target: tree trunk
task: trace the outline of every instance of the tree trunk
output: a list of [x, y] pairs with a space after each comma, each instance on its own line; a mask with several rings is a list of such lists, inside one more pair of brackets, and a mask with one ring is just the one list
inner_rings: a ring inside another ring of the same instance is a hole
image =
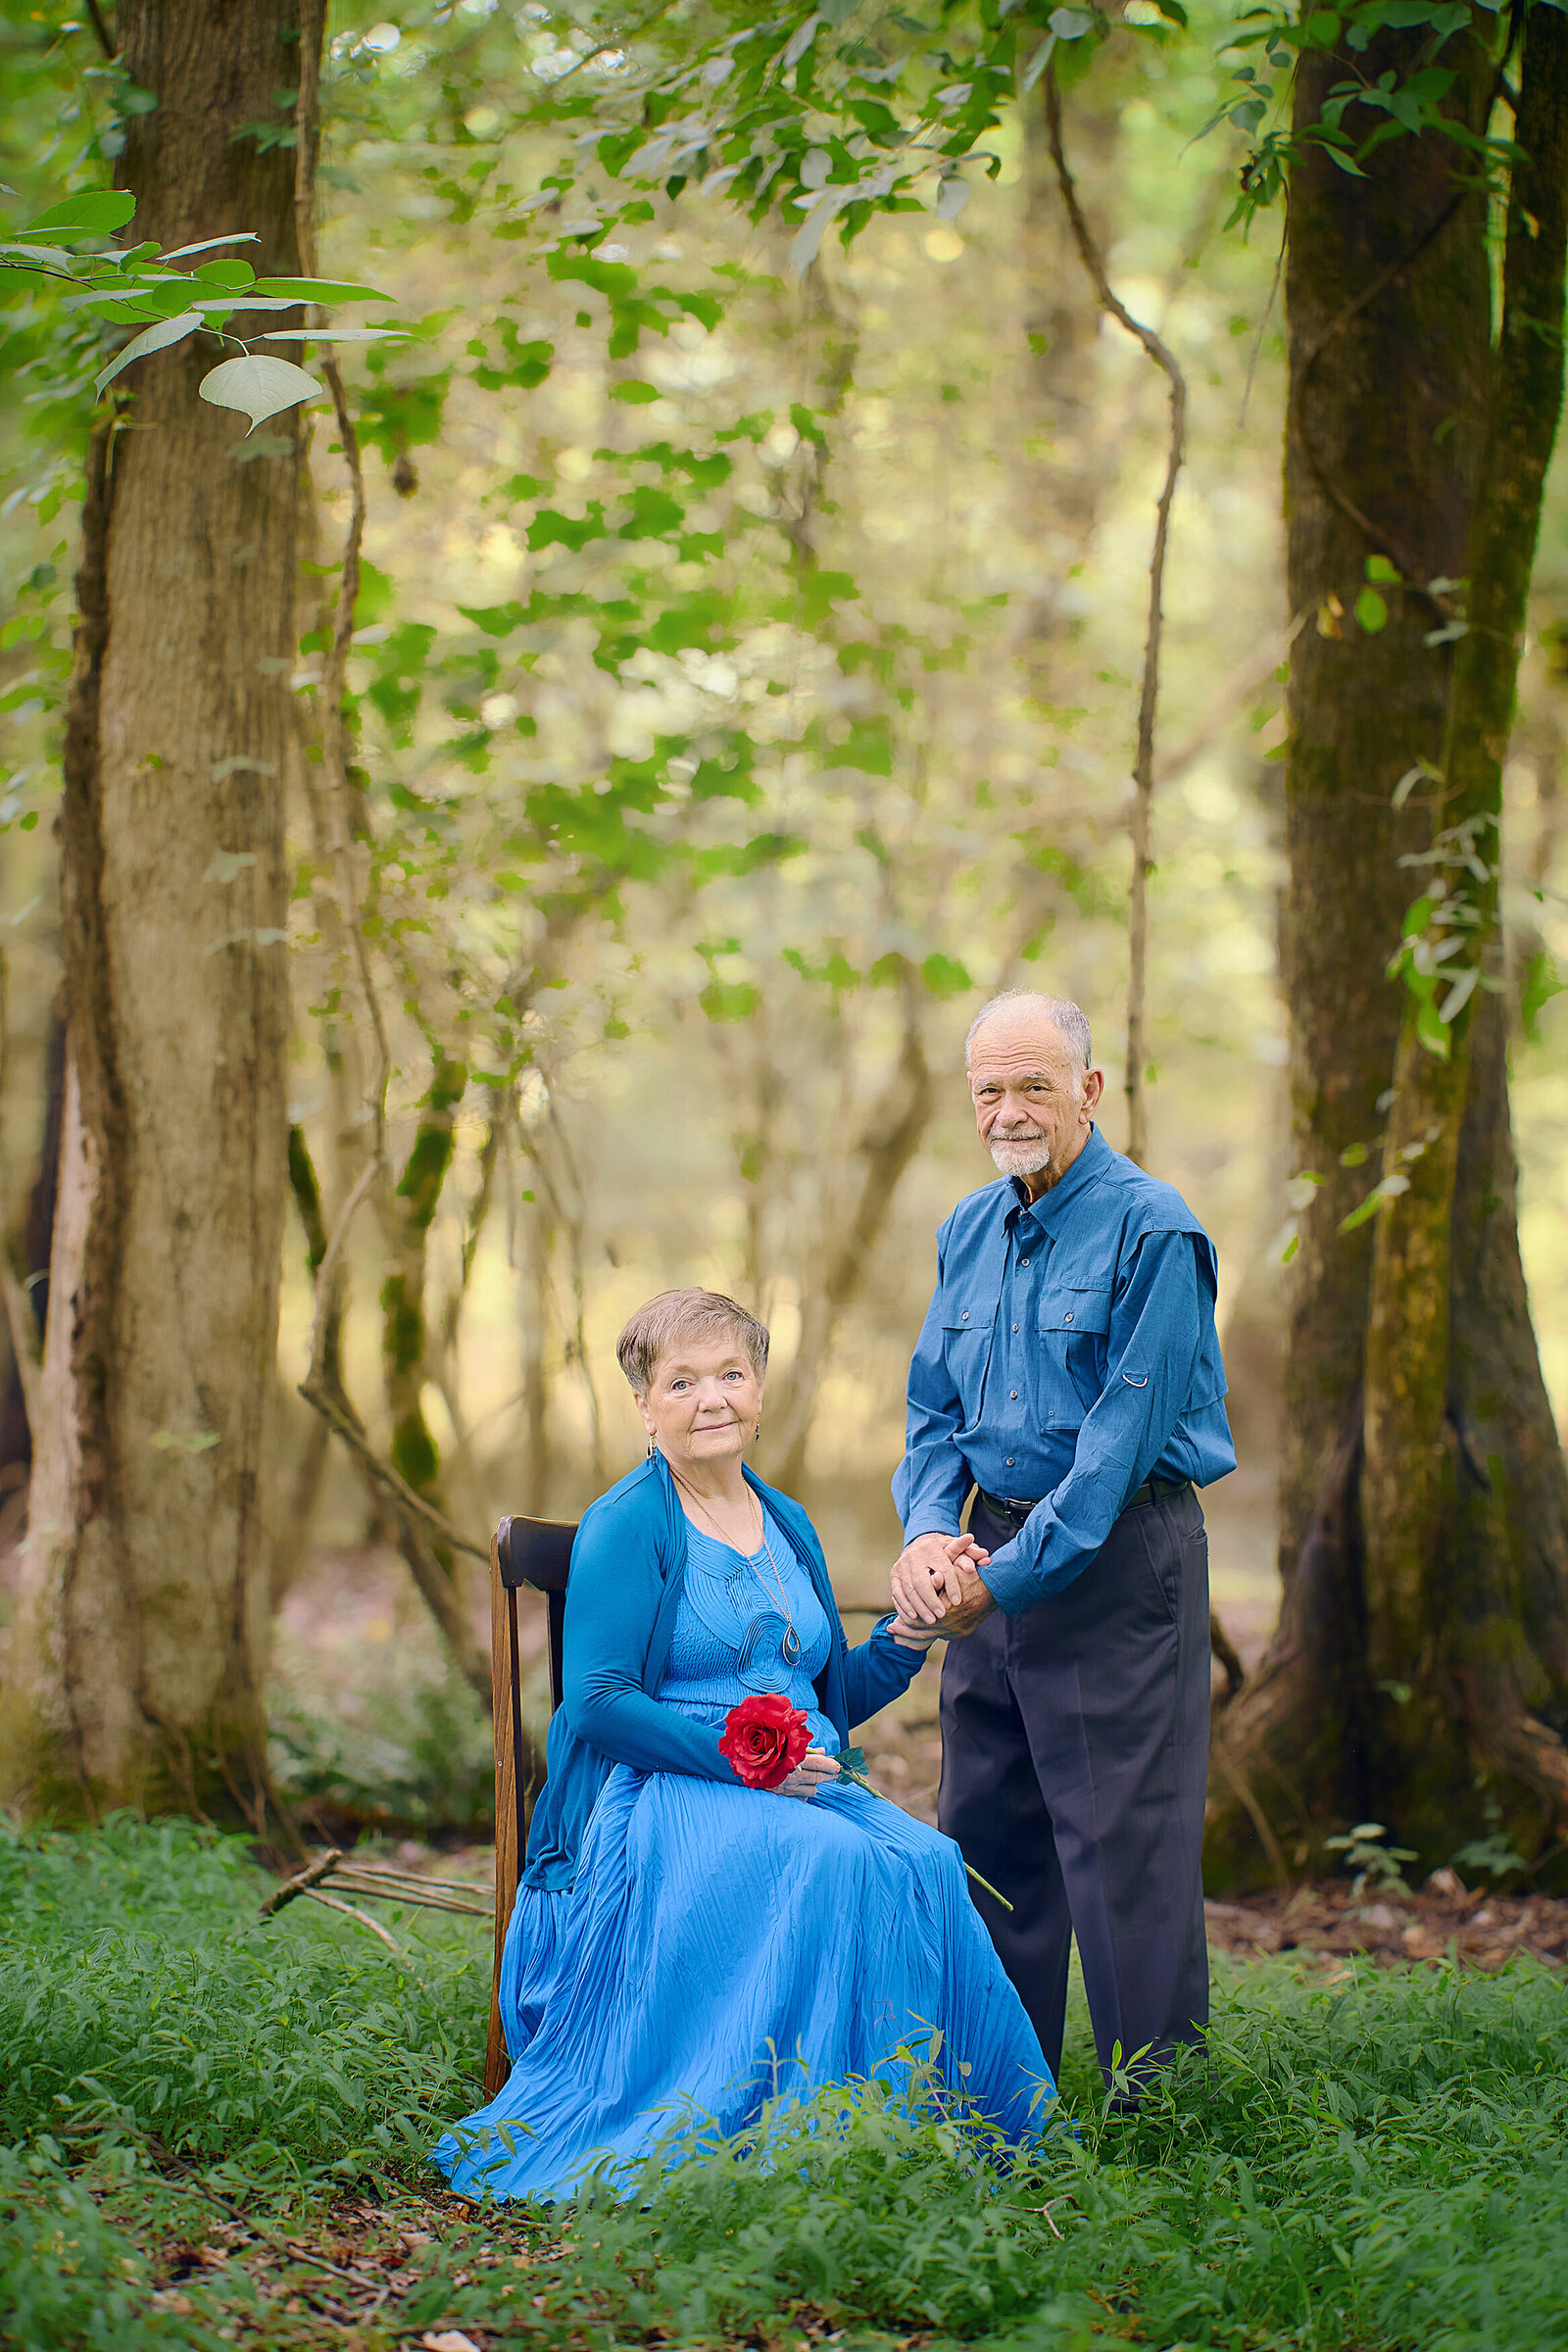
[[[395, 1193], [379, 1201], [385, 1267], [381, 1291], [383, 1386], [391, 1424], [390, 1463], [411, 1490], [442, 1508], [439, 1451], [423, 1411], [423, 1389], [430, 1372], [425, 1296], [428, 1237], [453, 1155], [455, 1122], [466, 1086], [466, 1065], [435, 1048], [430, 1088], [421, 1105], [416, 1133]], [[444, 1634], [455, 1662], [484, 1705], [491, 1703], [489, 1661], [468, 1626], [455, 1552], [409, 1512], [395, 1507], [399, 1547], [421, 1593]]]
[[[309, 1539], [328, 1456], [331, 1431], [326, 1418], [313, 1411], [306, 1427], [290, 1489], [275, 1524], [269, 1583], [269, 1613], [274, 1618], [307, 1562]], [[330, 1245], [320, 1188], [302, 1127], [291, 1125], [287, 1141], [290, 1184], [307, 1241], [307, 1270], [314, 1281]], [[345, 1252], [329, 1277], [329, 1293], [318, 1308], [324, 1324], [323, 1376], [336, 1392], [342, 1393], [342, 1342], [347, 1297], [346, 1275], [342, 1270]]]
[[[69, 1009], [66, 1102], [28, 1566], [11, 1663], [0, 1790], [34, 1809], [233, 1802], [255, 1821], [268, 1787], [261, 1702], [280, 1245], [286, 1179], [286, 894], [283, 814], [302, 418], [291, 411], [244, 442], [237, 418], [197, 397], [212, 352], [189, 346], [136, 365], [130, 419], [97, 426], [90, 446], [65, 762], [61, 879]], [[132, 233], [173, 247], [230, 231], [255, 231], [257, 270], [297, 274], [294, 152], [245, 135], [245, 125], [276, 121], [278, 88], [315, 85], [318, 26], [294, 0], [121, 0], [117, 24], [124, 74], [159, 103], [130, 120], [118, 178], [139, 198]]]
[[519, 1509], [527, 1516], [547, 1517], [552, 1490], [550, 1393], [547, 1356], [551, 1316], [550, 1257], [553, 1240], [553, 1222], [546, 1201], [536, 1197], [527, 1202], [523, 1231], [523, 1271], [518, 1287], [521, 1345], [521, 1378], [522, 1431]]
[[[1277, 1823], [1293, 1863], [1306, 1862], [1317, 1825], [1366, 1813], [1358, 1490], [1362, 1385], [1372, 1245], [1370, 1228], [1339, 1232], [1368, 1191], [1397, 1043], [1400, 1001], [1384, 974], [1411, 890], [1398, 858], [1425, 846], [1417, 794], [1396, 812], [1391, 796], [1409, 766], [1441, 758], [1450, 656], [1423, 645], [1435, 613], [1418, 594], [1392, 596], [1384, 630], [1366, 635], [1352, 616], [1374, 544], [1360, 516], [1399, 544], [1398, 569], [1418, 581], [1460, 573], [1490, 324], [1481, 202], [1454, 205], [1450, 151], [1433, 137], [1390, 142], [1353, 180], [1313, 150], [1292, 175], [1286, 275], [1289, 393], [1285, 470], [1288, 610], [1310, 615], [1291, 653], [1286, 808], [1287, 890], [1281, 924], [1281, 980], [1291, 1021], [1292, 1162], [1300, 1237], [1291, 1271], [1280, 1505], [1281, 1622], [1257, 1674], [1217, 1732], [1208, 1859], [1220, 1877], [1272, 1867], [1244, 1791]], [[1296, 77], [1296, 127], [1313, 122], [1348, 61], [1309, 52]], [[1409, 65], [1407, 36], [1383, 34], [1366, 55], [1371, 74]]]
[[[1423, 924], [1414, 921], [1384, 1168], [1385, 1200], [1376, 1227], [1367, 1363], [1363, 1477], [1369, 1661], [1376, 1690], [1395, 1701], [1374, 1711], [1374, 1763], [1380, 1781], [1404, 1792], [1403, 1832], [1429, 1841], [1473, 1801], [1477, 1782], [1496, 1775], [1511, 1833], [1530, 1847], [1568, 1811], [1568, 1753], [1556, 1729], [1530, 1710], [1568, 1702], [1568, 1680], [1532, 1654], [1508, 1539], [1515, 1498], [1502, 1452], [1486, 1461], [1475, 1445], [1467, 1371], [1453, 1351], [1454, 1225], [1461, 1143], [1473, 1072], [1470, 1026], [1487, 988], [1503, 989], [1496, 932], [1502, 785], [1544, 490], [1562, 405], [1564, 274], [1568, 262], [1568, 25], [1553, 9], [1533, 9], [1524, 24], [1515, 136], [1524, 156], [1512, 172], [1503, 274], [1504, 300], [1466, 557], [1466, 632], [1457, 644]], [[1559, 1550], [1555, 1602], [1541, 1630], [1559, 1656], [1568, 1626], [1568, 1587]], [[1484, 1231], [1471, 1237], [1469, 1274], [1484, 1276], [1489, 1204], [1482, 1196], [1467, 1204]], [[1537, 1359], [1527, 1310], [1509, 1391]], [[1506, 1079], [1492, 1089], [1506, 1142]]]
[[[1287, 466], [1292, 607], [1318, 610], [1293, 658], [1285, 953], [1301, 1239], [1291, 1320], [1281, 1561], [1286, 1593], [1279, 1631], [1254, 1682], [1226, 1715], [1216, 1740], [1208, 1859], [1215, 1876], [1242, 1879], [1310, 1859], [1325, 1829], [1374, 1814], [1432, 1864], [1499, 1817], [1487, 1773], [1512, 1774], [1507, 1828], [1528, 1855], [1543, 1845], [1542, 1764], [1563, 1697], [1568, 1503], [1519, 1270], [1501, 1001], [1480, 998], [1473, 1038], [1441, 1061], [1400, 1029], [1406, 992], [1384, 975], [1406, 910], [1436, 835], [1492, 793], [1505, 744], [1535, 523], [1517, 438], [1541, 440], [1541, 394], [1519, 363], [1518, 310], [1560, 317], [1563, 260], [1528, 250], [1554, 238], [1562, 202], [1563, 30], [1548, 10], [1530, 16], [1519, 134], [1550, 187], [1514, 187], [1504, 334], [1494, 368], [1481, 199], [1454, 187], [1451, 152], [1433, 140], [1391, 142], [1372, 158], [1370, 186], [1314, 158], [1293, 175], [1288, 271], [1292, 392]], [[1351, 616], [1372, 556], [1398, 572], [1385, 628], [1365, 633]], [[1492, 63], [1471, 46], [1450, 104], [1480, 129], [1494, 85]], [[1423, 642], [1450, 613], [1441, 582], [1468, 576], [1473, 629], [1452, 652]], [[1313, 120], [1343, 60], [1302, 66], [1297, 122]], [[1382, 35], [1362, 70], [1406, 66], [1402, 35]], [[1342, 1231], [1381, 1175], [1394, 1179], [1380, 1211]], [[1512, 1746], [1483, 1727], [1509, 1697]], [[1393, 790], [1419, 764], [1422, 779], [1396, 813]], [[1491, 932], [1486, 905], [1471, 946]]]
[[[65, 1026], [62, 995], [58, 995], [50, 1015], [45, 1069], [45, 1114], [36, 1174], [21, 1225], [15, 1290], [8, 1285], [6, 1317], [11, 1358], [0, 1386], [0, 1498], [12, 1483], [25, 1484], [34, 1453], [27, 1392], [36, 1389], [36, 1375], [29, 1369], [38, 1363], [47, 1315], [50, 1252], [57, 1192], [65, 1086]], [[4, 966], [0, 958], [0, 987], [4, 986]], [[0, 1248], [10, 1244], [11, 1236], [2, 1235]]]

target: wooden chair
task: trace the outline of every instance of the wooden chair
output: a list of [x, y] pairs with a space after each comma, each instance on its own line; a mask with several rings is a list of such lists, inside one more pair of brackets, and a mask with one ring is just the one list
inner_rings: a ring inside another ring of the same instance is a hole
[[515, 1894], [525, 1842], [525, 1816], [531, 1749], [523, 1735], [517, 1631], [517, 1592], [524, 1584], [546, 1595], [552, 1710], [561, 1703], [564, 1600], [575, 1524], [508, 1517], [501, 1519], [491, 1546], [492, 1692], [495, 1752], [495, 1905], [493, 1984], [485, 2076], [486, 2098], [495, 2097], [511, 2069], [500, 2019], [499, 1988], [503, 1944]]

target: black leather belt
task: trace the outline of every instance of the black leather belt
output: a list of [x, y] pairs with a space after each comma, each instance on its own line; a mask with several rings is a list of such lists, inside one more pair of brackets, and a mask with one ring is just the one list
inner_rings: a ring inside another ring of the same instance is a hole
[[[1124, 1499], [1123, 1509], [1152, 1506], [1155, 1501], [1191, 1493], [1192, 1481], [1152, 1477], [1137, 1488]], [[992, 1516], [1016, 1528], [1021, 1528], [1037, 1506], [1036, 1502], [1021, 1498], [997, 1496], [977, 1489], [977, 1498]]]

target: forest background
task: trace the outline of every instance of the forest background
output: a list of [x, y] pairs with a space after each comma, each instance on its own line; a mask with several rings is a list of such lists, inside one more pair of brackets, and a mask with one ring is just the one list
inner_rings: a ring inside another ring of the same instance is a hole
[[[304, 563], [281, 758], [216, 757], [204, 783], [277, 802], [288, 914], [268, 920], [265, 857], [233, 837], [144, 843], [149, 870], [180, 864], [193, 982], [154, 1006], [174, 1059], [206, 968], [288, 965], [287, 1142], [255, 1230], [283, 1259], [276, 1378], [245, 1407], [269, 1505], [242, 1580], [243, 1658], [271, 1719], [265, 1754], [233, 1690], [193, 1716], [195, 1774], [391, 1826], [482, 1819], [490, 1769], [477, 1561], [499, 1510], [573, 1515], [641, 1446], [612, 1341], [628, 1308], [663, 1284], [704, 1280], [755, 1303], [776, 1339], [762, 1460], [818, 1517], [846, 1602], [875, 1606], [898, 1540], [886, 1485], [900, 1448], [903, 1376], [932, 1276], [931, 1229], [985, 1176], [961, 1083], [963, 1030], [985, 993], [1036, 984], [1083, 1004], [1112, 1075], [1109, 1140], [1124, 1145], [1130, 832], [1151, 529], [1169, 453], [1162, 375], [1100, 307], [1061, 207], [1040, 76], [981, 139], [990, 158], [808, 254], [782, 206], [752, 220], [714, 172], [683, 188], [672, 143], [648, 193], [612, 180], [571, 113], [686, 70], [716, 93], [725, 18], [580, 27], [560, 11], [464, 0], [455, 8], [333, 11], [323, 57], [313, 221], [322, 271], [382, 289], [391, 340], [341, 345], [342, 398], [305, 411], [311, 450], [289, 512]], [[1207, 1499], [1219, 1615], [1250, 1666], [1273, 1627], [1290, 1270], [1324, 1177], [1293, 1134], [1279, 932], [1287, 872], [1288, 678], [1316, 646], [1382, 650], [1398, 575], [1373, 546], [1327, 598], [1291, 608], [1281, 524], [1280, 449], [1290, 379], [1277, 211], [1236, 223], [1237, 165], [1253, 130], [1219, 12], [1181, 25], [1133, 0], [1113, 27], [1064, 10], [1060, 48], [1114, 29], [1066, 95], [1066, 135], [1093, 237], [1129, 311], [1156, 329], [1187, 377], [1189, 441], [1170, 534], [1149, 899], [1148, 1165], [1180, 1188], [1217, 1239], [1241, 1471]], [[23, 1650], [28, 1328], [52, 1216], [60, 967], [57, 809], [98, 323], [34, 288], [9, 310], [3, 695], [17, 741], [0, 813], [8, 971], [2, 1195], [12, 1255], [6, 1523], [12, 1671]], [[1556, 1418], [1568, 1402], [1568, 1087], [1556, 971], [1567, 947], [1561, 781], [1568, 513], [1560, 465], [1549, 477], [1504, 796], [1502, 894], [1521, 1248]], [[98, 22], [38, 13], [4, 30], [5, 171], [22, 222], [69, 188], [103, 186], [157, 112]], [[149, 1550], [189, 1547], [220, 1512], [226, 1447], [196, 1387], [143, 1398], [111, 1446], [132, 1465]], [[233, 132], [297, 192], [298, 80]], [[275, 416], [214, 446], [246, 486], [295, 463], [295, 422]], [[1369, 1194], [1383, 1138], [1366, 1120], [1337, 1150], [1342, 1214]], [[1344, 896], [1410, 895], [1381, 835]], [[256, 552], [237, 528], [195, 587], [210, 608]], [[1368, 753], [1365, 806], [1411, 801], [1411, 771]], [[364, 489], [351, 638], [333, 620]], [[1503, 203], [1481, 192], [1493, 277], [1501, 273]], [[906, 1710], [916, 1734], [936, 1712], [929, 1672]], [[1348, 1818], [1306, 1803], [1317, 1838]], [[843, 8], [801, 24], [851, 34]], [[1303, 1515], [1287, 1494], [1287, 1567]]]

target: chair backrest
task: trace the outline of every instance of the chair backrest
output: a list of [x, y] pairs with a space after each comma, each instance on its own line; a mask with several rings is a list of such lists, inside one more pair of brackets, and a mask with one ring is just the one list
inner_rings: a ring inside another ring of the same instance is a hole
[[496, 1828], [496, 1900], [493, 1989], [485, 2078], [487, 2096], [493, 2097], [505, 2082], [510, 2066], [500, 2021], [499, 1988], [502, 1948], [514, 1900], [525, 1843], [525, 1812], [531, 1766], [538, 1767], [534, 1749], [523, 1736], [516, 1592], [524, 1584], [546, 1594], [552, 1708], [561, 1704], [564, 1599], [576, 1526], [514, 1516], [501, 1518], [492, 1544], [491, 1610]]
[[561, 1704], [564, 1599], [576, 1524], [504, 1516], [499, 1523], [496, 1536], [497, 1562], [504, 1588], [513, 1595], [524, 1583], [547, 1595], [552, 1710]]

